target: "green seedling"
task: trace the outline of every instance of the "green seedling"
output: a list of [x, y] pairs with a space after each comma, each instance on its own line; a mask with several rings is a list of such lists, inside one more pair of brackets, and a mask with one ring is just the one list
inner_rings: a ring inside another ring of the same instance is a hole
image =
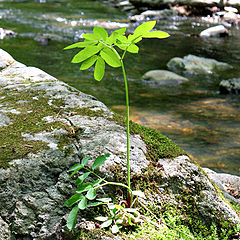
[[[127, 184], [130, 189], [131, 178], [130, 180], [130, 157], [129, 159], [130, 152], [129, 133], [130, 135], [129, 124], [129, 104], [128, 85], [126, 73], [124, 65], [124, 59], [127, 52], [136, 54], [139, 52], [139, 48], [136, 44], [140, 42], [144, 38], [160, 38], [160, 39], [169, 37], [168, 33], [161, 31], [152, 31], [155, 25], [156, 25], [156, 21], [150, 21], [142, 24], [136, 28], [133, 34], [126, 35], [126, 28], [122, 28], [115, 31], [109, 36], [107, 32], [104, 28], [98, 27], [94, 27], [93, 33], [87, 33], [82, 36], [85, 40], [71, 45], [64, 49], [82, 48], [82, 50], [75, 55], [72, 60], [72, 63], [81, 63], [80, 70], [84, 70], [88, 69], [95, 64], [94, 77], [97, 81], [101, 81], [104, 75], [105, 71], [105, 63], [112, 67], [121, 67], [125, 86], [126, 105], [127, 127]], [[122, 54], [119, 53], [119, 48], [122, 52]]]

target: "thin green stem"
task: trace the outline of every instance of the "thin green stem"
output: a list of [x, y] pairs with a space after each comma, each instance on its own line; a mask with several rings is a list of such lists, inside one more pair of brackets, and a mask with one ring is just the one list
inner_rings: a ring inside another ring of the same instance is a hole
[[121, 59], [121, 65], [124, 79], [125, 89], [126, 105], [127, 121], [127, 182], [129, 189], [130, 187], [131, 180], [130, 177], [130, 148], [129, 137], [130, 133], [129, 122], [129, 103], [128, 88], [128, 84], [125, 70], [123, 62], [123, 59]]
[[95, 190], [96, 190], [107, 185], [111, 185], [120, 186], [128, 189], [129, 194], [130, 192], [131, 198], [131, 203], [133, 200], [133, 193], [131, 189], [131, 188], [124, 184], [115, 182], [107, 182], [105, 183], [104, 183], [96, 187]]
[[100, 179], [103, 179], [104, 182], [108, 182], [105, 180], [97, 174], [89, 169], [90, 168], [83, 167], [83, 169], [84, 169], [89, 172], [90, 172], [94, 175]]

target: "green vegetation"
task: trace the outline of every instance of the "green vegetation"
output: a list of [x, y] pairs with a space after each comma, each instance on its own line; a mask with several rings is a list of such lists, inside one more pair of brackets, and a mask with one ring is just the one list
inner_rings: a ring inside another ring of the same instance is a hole
[[[9, 94], [6, 90], [1, 90], [0, 93], [2, 97], [0, 99], [0, 105], [6, 108], [6, 116], [8, 116], [11, 122], [11, 123], [6, 126], [0, 127], [0, 168], [4, 168], [8, 167], [9, 162], [14, 159], [26, 157], [27, 153], [35, 153], [41, 150], [49, 148], [46, 142], [33, 140], [25, 140], [21, 133], [27, 133], [34, 136], [34, 133], [46, 132], [50, 132], [54, 129], [63, 129], [67, 131], [67, 136], [63, 136], [59, 137], [58, 142], [59, 149], [64, 144], [70, 143], [71, 135], [71, 129], [67, 126], [61, 123], [57, 122], [53, 122], [49, 123], [44, 120], [43, 121], [43, 117], [50, 116], [56, 116], [59, 110], [53, 107], [48, 104], [49, 98], [43, 96], [43, 92], [38, 92], [38, 99], [33, 99], [33, 97], [36, 97], [36, 92], [26, 91], [13, 91]], [[19, 114], [9, 111], [13, 109], [19, 112]]]

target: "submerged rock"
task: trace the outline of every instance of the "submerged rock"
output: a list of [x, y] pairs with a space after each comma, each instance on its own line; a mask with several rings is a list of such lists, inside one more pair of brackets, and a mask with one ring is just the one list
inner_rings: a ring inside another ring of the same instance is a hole
[[[64, 203], [73, 192], [73, 182], [67, 180], [69, 167], [81, 161], [83, 156], [93, 156], [89, 163], [93, 162], [96, 156], [103, 154], [110, 153], [110, 157], [99, 169], [101, 175], [111, 179], [120, 178], [125, 179], [126, 165], [126, 136], [125, 121], [122, 117], [112, 113], [105, 105], [94, 98], [79, 91], [58, 80], [39, 69], [16, 62], [11, 56], [2, 50], [0, 50], [1, 61], [5, 67], [0, 70], [0, 109], [8, 118], [2, 118], [4, 123], [0, 125], [0, 225], [4, 226], [0, 231], [7, 239], [9, 232], [6, 224], [13, 223], [9, 226], [12, 239], [36, 240], [59, 239], [67, 240], [74, 239], [72, 233], [66, 230], [66, 217], [70, 210], [64, 207]], [[149, 192], [150, 205], [172, 204], [184, 214], [189, 208], [194, 214], [194, 218], [186, 217], [191, 225], [193, 219], [214, 223], [227, 229], [240, 222], [239, 218], [229, 204], [222, 199], [214, 186], [200, 168], [187, 157], [183, 156], [184, 151], [166, 137], [155, 131], [135, 123], [131, 123], [130, 149], [131, 173], [135, 177], [132, 186], [144, 185], [144, 189]], [[81, 223], [85, 215], [80, 210], [79, 217]], [[99, 239], [96, 237], [89, 237], [89, 239]], [[159, 202], [162, 198], [165, 202]], [[149, 187], [154, 184], [154, 188]]]
[[214, 59], [207, 58], [195, 56], [193, 55], [188, 55], [183, 58], [176, 57], [172, 59], [167, 63], [167, 67], [171, 70], [181, 74], [187, 75], [192, 76], [190, 75], [205, 74], [215, 74], [219, 72], [224, 71], [231, 69], [232, 69], [232, 66], [226, 63], [217, 61]]
[[163, 70], [153, 70], [145, 73], [142, 77], [143, 80], [148, 83], [151, 83], [159, 85], [177, 85], [188, 81], [188, 79], [181, 76], [175, 73], [169, 71]]
[[219, 89], [221, 94], [227, 94], [231, 93], [236, 94], [240, 94], [240, 78], [232, 78], [234, 79], [223, 80], [220, 82]]
[[222, 25], [217, 25], [219, 26], [216, 26], [209, 28], [205, 30], [200, 33], [200, 37], [224, 37], [229, 35], [229, 33], [227, 29]]

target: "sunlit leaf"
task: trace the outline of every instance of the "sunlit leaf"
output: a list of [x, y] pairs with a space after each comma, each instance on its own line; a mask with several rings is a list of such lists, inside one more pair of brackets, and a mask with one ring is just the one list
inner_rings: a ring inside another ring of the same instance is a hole
[[78, 206], [78, 208], [82, 210], [86, 209], [87, 205], [87, 199], [84, 195], [82, 199], [79, 203]]
[[94, 77], [97, 81], [101, 81], [104, 75], [105, 71], [105, 63], [102, 57], [98, 57], [98, 58], [95, 65]]
[[131, 34], [129, 34], [128, 37], [129, 42], [130, 42], [134, 41], [132, 42], [137, 43], [141, 41], [142, 39], [143, 38], [139, 36], [137, 37]]
[[68, 216], [67, 221], [67, 226], [69, 230], [71, 230], [76, 226], [77, 220], [77, 214], [79, 210], [78, 206], [76, 205], [71, 211]]
[[72, 44], [64, 48], [64, 50], [66, 50], [76, 48], [83, 48], [89, 45], [92, 45], [97, 43], [97, 41], [83, 41], [85, 42], [80, 42]]
[[101, 198], [99, 199], [95, 199], [98, 201], [105, 202], [103, 203], [108, 203], [113, 200], [110, 198]]
[[87, 172], [78, 177], [76, 181], [75, 182], [76, 186], [77, 185], [83, 184], [82, 183], [90, 174], [90, 172]]
[[166, 38], [170, 36], [169, 34], [163, 31], [151, 31], [153, 32], [148, 32], [143, 34], [142, 37], [145, 38]]
[[106, 63], [112, 67], [120, 67], [121, 65], [120, 59], [118, 57], [110, 48], [103, 48], [101, 52], [100, 53], [101, 57], [105, 60]]
[[113, 225], [111, 228], [112, 233], [114, 234], [118, 232], [119, 231], [119, 227], [117, 225]]
[[69, 172], [74, 171], [80, 168], [80, 170], [83, 166], [84, 165], [77, 163], [79, 164], [76, 164], [69, 168], [68, 172], [69, 170]]
[[105, 217], [101, 216], [99, 217], [95, 217], [95, 220], [104, 222], [108, 220], [108, 217]]
[[108, 34], [106, 30], [104, 28], [100, 27], [94, 27], [93, 32], [95, 35], [99, 37], [99, 41], [101, 39], [105, 40], [108, 36]]
[[106, 43], [110, 45], [112, 45], [116, 40], [118, 36], [119, 38], [119, 36], [124, 34], [126, 30], [126, 27], [119, 29], [114, 31], [110, 36], [110, 37], [106, 39]]
[[100, 36], [93, 33], [85, 33], [87, 34], [83, 34], [82, 37], [88, 40], [92, 40], [92, 41], [101, 39], [98, 37]]
[[94, 55], [99, 52], [99, 47], [97, 46], [87, 46], [87, 47], [83, 49], [83, 50], [76, 54], [72, 60], [72, 63], [78, 63], [83, 61]]
[[87, 199], [92, 200], [96, 198], [96, 190], [94, 188], [90, 188], [87, 193], [86, 196]]
[[92, 203], [87, 204], [87, 207], [94, 207], [105, 204], [101, 202], [94, 202]]
[[66, 201], [64, 205], [67, 207], [69, 207], [73, 205], [75, 203], [79, 201], [83, 198], [83, 195], [81, 194], [76, 194], [74, 195]]
[[105, 228], [110, 226], [112, 223], [112, 219], [110, 219], [106, 221], [100, 225], [101, 228]]
[[133, 44], [131, 44], [127, 49], [128, 52], [134, 53], [138, 53], [139, 49], [139, 47], [137, 45]]
[[92, 183], [88, 182], [89, 183], [84, 183], [79, 186], [76, 190], [77, 193], [81, 193], [87, 191], [91, 188], [92, 188]]
[[142, 24], [135, 29], [134, 34], [136, 36], [141, 35], [152, 30], [156, 24], [156, 21], [150, 21], [146, 22]]
[[108, 158], [109, 158], [110, 154], [106, 154], [104, 155], [98, 156], [95, 160], [92, 166], [92, 170], [94, 170], [104, 163]]
[[80, 70], [85, 70], [91, 67], [96, 61], [98, 57], [96, 56], [98, 55], [94, 55], [84, 61], [83, 62], [80, 68]]

